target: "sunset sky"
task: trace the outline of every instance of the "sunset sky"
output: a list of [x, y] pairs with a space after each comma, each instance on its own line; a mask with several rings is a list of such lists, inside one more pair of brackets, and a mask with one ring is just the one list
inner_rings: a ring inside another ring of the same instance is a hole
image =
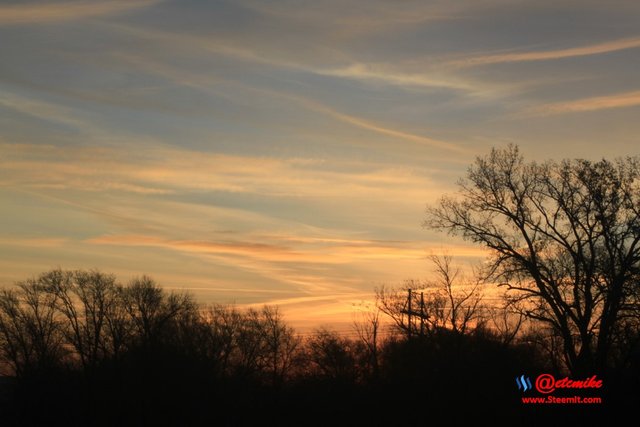
[[481, 260], [484, 252], [457, 239], [421, 228], [426, 206], [452, 190], [473, 159], [495, 147], [516, 143], [529, 160], [571, 157], [595, 159], [640, 154], [640, 1], [491, 0], [441, 1], [289, 1], [233, 0], [216, 2], [133, 0], [126, 1], [2, 2], [0, 8], [0, 287], [53, 268], [95, 268], [116, 274], [123, 282], [148, 273], [167, 289], [191, 291], [202, 303], [277, 304], [295, 327], [350, 320], [356, 303], [371, 298], [375, 287], [430, 276], [427, 254], [447, 250], [463, 265]]

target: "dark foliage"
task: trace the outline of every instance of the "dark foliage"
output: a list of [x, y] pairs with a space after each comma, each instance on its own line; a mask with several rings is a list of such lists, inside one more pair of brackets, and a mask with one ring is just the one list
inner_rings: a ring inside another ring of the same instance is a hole
[[[575, 422], [576, 417], [591, 424], [599, 417], [609, 419], [638, 400], [640, 365], [637, 350], [622, 369], [608, 374], [604, 396], [608, 404], [595, 407], [523, 407], [514, 379], [517, 375], [547, 372], [560, 374], [534, 339], [504, 341], [500, 335], [479, 325], [465, 333], [443, 327], [433, 328], [426, 335], [391, 335], [377, 345], [375, 365], [371, 363], [371, 338], [350, 339], [328, 329], [320, 329], [304, 340], [285, 324], [276, 307], [244, 311], [222, 306], [200, 307], [187, 295], [168, 294], [148, 278], [137, 279], [127, 286], [118, 285], [112, 277], [95, 272], [66, 272], [55, 270], [3, 294], [0, 329], [3, 362], [12, 375], [0, 383], [0, 407], [3, 425], [40, 426], [60, 425], [75, 426], [251, 426], [255, 425], [302, 426], [351, 425], [379, 426], [444, 424], [459, 425], [481, 420], [501, 424], [537, 425]], [[73, 306], [61, 303], [62, 291], [73, 297]], [[20, 351], [12, 351], [15, 347], [15, 337], [22, 343]], [[101, 292], [89, 291], [94, 280]], [[75, 288], [79, 277], [84, 291]]]

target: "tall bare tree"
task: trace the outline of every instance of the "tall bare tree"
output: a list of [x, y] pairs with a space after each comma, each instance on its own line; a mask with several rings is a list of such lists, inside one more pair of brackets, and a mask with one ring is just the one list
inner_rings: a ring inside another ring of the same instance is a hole
[[11, 365], [13, 372], [19, 376], [23, 376], [38, 372], [45, 373], [61, 365], [65, 353], [63, 335], [61, 329], [61, 320], [55, 308], [56, 298], [49, 288], [50, 280], [64, 280], [63, 276], [50, 277], [45, 275], [17, 283], [17, 289], [0, 291], [0, 345], [0, 350], [2, 358]]
[[132, 322], [134, 334], [138, 337], [143, 345], [150, 345], [157, 344], [171, 332], [171, 323], [183, 315], [197, 310], [197, 306], [190, 295], [186, 294], [166, 293], [154, 280], [147, 276], [143, 276], [132, 280], [124, 290], [124, 303], [129, 316]]
[[307, 355], [312, 372], [319, 374], [322, 377], [338, 382], [352, 382], [356, 380], [358, 372], [357, 347], [357, 342], [340, 336], [337, 332], [326, 328], [321, 328], [316, 330], [306, 343]]
[[434, 266], [434, 276], [427, 280], [407, 280], [402, 287], [395, 289], [382, 287], [376, 291], [376, 300], [381, 311], [389, 316], [394, 321], [396, 328], [404, 332], [410, 336], [415, 334], [419, 335], [432, 334], [444, 328], [448, 329], [458, 334], [464, 334], [468, 332], [480, 321], [482, 296], [479, 279], [471, 280], [464, 278], [459, 269], [454, 267], [452, 257], [448, 255], [440, 256], [432, 255], [430, 259]]
[[464, 278], [459, 268], [453, 265], [452, 255], [446, 254], [441, 256], [433, 255], [429, 257], [435, 268], [435, 276], [427, 282], [431, 291], [428, 295], [426, 305], [427, 321], [434, 327], [448, 327], [456, 333], [464, 334], [480, 320], [482, 296], [479, 279], [469, 280]]
[[497, 337], [503, 344], [508, 345], [515, 341], [520, 334], [527, 319], [524, 311], [520, 304], [515, 303], [508, 299], [502, 307], [498, 307], [492, 310], [485, 316], [490, 323], [490, 327], [495, 332]]
[[62, 314], [65, 319], [63, 331], [67, 342], [73, 346], [84, 369], [94, 368], [99, 362], [112, 355], [113, 349], [109, 339], [114, 337], [109, 332], [113, 332], [110, 327], [116, 319], [109, 319], [109, 314], [114, 314], [115, 305], [122, 303], [117, 298], [115, 276], [102, 273], [96, 270], [90, 271], [79, 270], [75, 271], [68, 271], [54, 270], [42, 275], [43, 279], [48, 282], [50, 291], [55, 295], [56, 309]]
[[638, 309], [637, 291], [640, 256], [640, 173], [638, 158], [592, 161], [582, 159], [526, 163], [515, 145], [502, 149], [493, 149], [489, 155], [477, 158], [464, 179], [458, 182], [458, 194], [443, 197], [436, 206], [428, 208], [425, 225], [433, 229], [447, 231], [484, 246], [493, 254], [486, 278], [504, 284], [511, 292], [514, 301], [523, 301], [526, 315], [550, 326], [562, 340], [566, 365], [575, 375], [605, 369], [609, 362], [615, 332], [630, 313]]
[[121, 285], [117, 283], [108, 290], [107, 304], [105, 306], [105, 341], [106, 353], [116, 360], [126, 351], [128, 345], [130, 344], [133, 331], [133, 323], [128, 313], [126, 302], [126, 289]]
[[285, 323], [279, 309], [274, 306], [264, 306], [260, 312], [261, 316], [260, 329], [264, 347], [265, 369], [270, 375], [273, 385], [281, 385], [295, 362], [296, 357], [296, 352], [300, 343], [300, 338], [296, 335], [294, 330]]
[[380, 330], [381, 325], [380, 320], [380, 315], [381, 311], [379, 306], [370, 307], [367, 305], [363, 305], [364, 310], [358, 311], [354, 317], [353, 327], [358, 337], [366, 349], [367, 357], [366, 361], [368, 365], [370, 373], [374, 378], [378, 376], [379, 366]]
[[241, 313], [233, 306], [213, 305], [203, 311], [201, 315], [201, 322], [205, 326], [203, 338], [204, 353], [207, 358], [213, 361], [220, 374], [230, 374], [233, 370], [233, 365], [237, 356], [237, 346], [238, 336], [242, 327], [243, 318]]

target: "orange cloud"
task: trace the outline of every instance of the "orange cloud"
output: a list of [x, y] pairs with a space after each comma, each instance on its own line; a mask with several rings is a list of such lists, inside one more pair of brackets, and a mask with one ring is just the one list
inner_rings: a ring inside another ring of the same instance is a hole
[[114, 191], [144, 194], [166, 194], [181, 191], [218, 191], [313, 198], [353, 199], [354, 195], [367, 195], [367, 199], [392, 201], [397, 204], [405, 204], [412, 200], [429, 200], [439, 194], [427, 171], [399, 166], [342, 163], [338, 160], [327, 163], [311, 159], [285, 159], [217, 154], [165, 148], [158, 146], [148, 149], [142, 143], [135, 157], [130, 150], [79, 148], [50, 147], [24, 144], [4, 144], [0, 143], [0, 148], [6, 153], [0, 161], [0, 165], [8, 172], [0, 178], [1, 183], [15, 188], [38, 189], [65, 189], [87, 191]]
[[640, 91], [633, 91], [631, 92], [621, 93], [612, 95], [597, 97], [586, 98], [573, 101], [547, 104], [542, 105], [531, 109], [523, 114], [526, 116], [539, 116], [593, 111], [620, 108], [632, 107], [640, 105]]
[[129, 0], [125, 1], [74, 1], [20, 4], [12, 5], [0, 5], [0, 25], [33, 24], [67, 21], [100, 16], [112, 15], [150, 6], [158, 2], [158, 0]]
[[320, 244], [311, 246], [305, 245], [293, 247], [284, 245], [277, 241], [269, 241], [265, 243], [246, 240], [226, 241], [204, 241], [172, 239], [147, 235], [107, 235], [88, 239], [85, 243], [92, 245], [103, 245], [160, 248], [178, 252], [201, 259], [206, 262], [230, 267], [236, 271], [254, 274], [270, 282], [275, 287], [289, 287], [304, 295], [324, 296], [339, 293], [349, 293], [356, 289], [361, 289], [364, 284], [361, 271], [364, 269], [382, 280], [385, 274], [390, 274], [384, 269], [389, 268], [397, 274], [392, 267], [381, 268], [379, 260], [383, 258], [392, 263], [420, 263], [421, 251], [411, 248], [415, 243], [410, 242], [398, 243], [396, 249], [389, 247], [378, 247], [373, 244], [371, 248], [359, 250], [345, 249], [341, 246]]
[[290, 247], [280, 245], [240, 241], [208, 241], [186, 240], [173, 240], [144, 235], [107, 235], [88, 239], [87, 243], [98, 244], [132, 246], [152, 246], [165, 248], [183, 252], [240, 256], [276, 262], [301, 262], [335, 264], [342, 264], [359, 260], [400, 259], [422, 259], [427, 255], [423, 249], [406, 246], [415, 244], [411, 242], [395, 242], [395, 244], [381, 245], [373, 241], [356, 241], [356, 243], [338, 239], [339, 244], [328, 245], [324, 244], [294, 250]]
[[[265, 304], [281, 307], [287, 321], [294, 325], [299, 332], [308, 332], [324, 325], [331, 325], [331, 327], [339, 329], [341, 333], [347, 333], [353, 330], [353, 322], [362, 303], [374, 307], [374, 290], [372, 289], [368, 292], [348, 292], [336, 293], [320, 296], [305, 296], [270, 300]], [[265, 303], [248, 304], [248, 307], [259, 308]], [[381, 322], [386, 323], [384, 317]]]
[[623, 50], [636, 48], [640, 47], [640, 38], [627, 38], [586, 46], [565, 49], [542, 51], [514, 53], [510, 53], [473, 57], [451, 62], [450, 65], [461, 66], [471, 66], [501, 63], [535, 61], [559, 59], [608, 53]]
[[29, 238], [25, 237], [23, 238], [0, 238], [0, 245], [13, 246], [22, 246], [34, 248], [54, 248], [63, 246], [69, 240], [65, 238], [48, 237], [40, 238]]
[[324, 75], [357, 79], [379, 81], [401, 86], [436, 87], [476, 92], [478, 89], [475, 85], [461, 79], [457, 79], [451, 76], [431, 76], [427, 74], [415, 74], [402, 72], [398, 72], [387, 70], [379, 66], [375, 66], [368, 64], [356, 63], [346, 67], [324, 70], [319, 68], [316, 73]]

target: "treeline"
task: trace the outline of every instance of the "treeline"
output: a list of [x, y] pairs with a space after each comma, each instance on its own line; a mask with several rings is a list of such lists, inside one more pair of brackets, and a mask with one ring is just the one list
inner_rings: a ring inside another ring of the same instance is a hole
[[126, 285], [119, 284], [114, 276], [97, 271], [65, 271], [58, 268], [0, 292], [0, 356], [4, 373], [12, 377], [10, 392], [2, 403], [4, 425], [258, 425], [396, 425], [445, 417], [449, 426], [480, 418], [530, 424], [532, 408], [522, 408], [514, 378], [525, 373], [561, 372], [548, 350], [549, 342], [534, 339], [532, 333], [517, 339], [512, 329], [490, 328], [476, 316], [478, 305], [472, 295], [444, 294], [426, 301], [431, 313], [441, 313], [426, 323], [405, 322], [407, 311], [402, 309], [403, 293], [378, 292], [380, 306], [396, 320], [396, 333], [382, 334], [377, 312], [371, 313], [354, 326], [357, 338], [347, 338], [330, 329], [319, 329], [304, 338], [287, 325], [277, 307], [242, 310], [232, 306], [201, 306], [188, 294], [168, 293], [147, 276], [135, 279]]

